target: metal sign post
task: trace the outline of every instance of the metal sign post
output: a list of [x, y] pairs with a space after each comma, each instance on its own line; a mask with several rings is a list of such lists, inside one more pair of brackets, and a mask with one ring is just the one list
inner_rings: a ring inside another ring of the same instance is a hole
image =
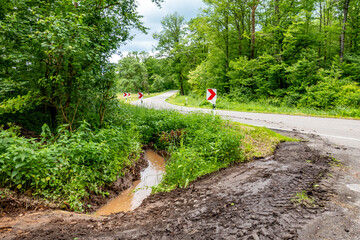
[[206, 97], [207, 101], [208, 101], [213, 104], [213, 112], [215, 116], [216, 113], [216, 107], [217, 93], [217, 89], [207, 89], [207, 95]]
[[139, 92], [138, 95], [138, 99], [142, 100], [141, 101], [141, 105], [143, 102], [143, 93]]
[[127, 97], [128, 95], [125, 91], [123, 95], [126, 101], [127, 104]]

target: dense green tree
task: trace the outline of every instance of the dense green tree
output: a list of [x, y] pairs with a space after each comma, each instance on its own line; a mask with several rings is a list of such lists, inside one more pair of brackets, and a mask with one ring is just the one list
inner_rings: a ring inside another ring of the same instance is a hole
[[[111, 70], [108, 59], [119, 47], [123, 43], [131, 38], [130, 30], [135, 28], [145, 32], [136, 9], [137, 3], [133, 0], [106, 0], [72, 1], [58, 0], [54, 1], [34, 0], [7, 0], [0, 3], [0, 84], [1, 88], [0, 97], [0, 112], [2, 116], [1, 123], [15, 114], [39, 106], [40, 111], [51, 116], [52, 126], [66, 122], [71, 130], [75, 121], [86, 117], [92, 112], [99, 115], [100, 122], [102, 122], [104, 111], [104, 99], [112, 99], [108, 96], [114, 95], [115, 78], [104, 72]], [[88, 106], [97, 106], [96, 110]], [[158, 3], [162, 0], [151, 0]]]
[[130, 56], [124, 58], [119, 61], [117, 69], [120, 88], [121, 90], [126, 91], [134, 92], [149, 91], [148, 76], [146, 65], [137, 58], [130, 55]]
[[[320, 88], [315, 86], [327, 84], [333, 86], [325, 89], [332, 89], [335, 85], [340, 88], [344, 87], [354, 89], [353, 94], [357, 95], [357, 84], [351, 85], [348, 81], [360, 81], [359, 29], [360, 23], [360, 17], [359, 13], [360, 1], [356, 0], [351, 1], [347, 0], [336, 1], [328, 0], [303, 0], [299, 1], [269, 0], [265, 1], [249, 0], [232, 1], [228, 0], [204, 0], [206, 7], [196, 18], [191, 20], [189, 26], [193, 31], [186, 32], [186, 39], [203, 39], [196, 48], [205, 50], [204, 52], [196, 51], [190, 51], [190, 55], [201, 56], [194, 66], [187, 68], [184, 72], [188, 77], [191, 90], [197, 94], [203, 94], [206, 88], [217, 88], [220, 93], [226, 94], [234, 100], [271, 100], [292, 106], [302, 99], [315, 99], [307, 98], [307, 94], [317, 94]], [[339, 81], [339, 85], [332, 84], [331, 77]], [[331, 72], [337, 72], [336, 79]]]
[[173, 74], [176, 75], [177, 80], [179, 84], [181, 94], [184, 95], [184, 85], [185, 79], [184, 66], [186, 63], [183, 55], [185, 47], [181, 40], [185, 37], [186, 31], [185, 29], [187, 24], [185, 21], [184, 17], [179, 15], [178, 13], [168, 14], [170, 15], [165, 16], [161, 22], [163, 29], [160, 33], [156, 33], [152, 36], [159, 42], [156, 48], [160, 53], [161, 56], [166, 57], [171, 61], [173, 70]]

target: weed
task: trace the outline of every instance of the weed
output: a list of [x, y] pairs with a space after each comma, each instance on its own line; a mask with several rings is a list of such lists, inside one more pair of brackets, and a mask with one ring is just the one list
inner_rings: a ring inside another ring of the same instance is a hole
[[341, 161], [335, 158], [331, 158], [330, 166], [332, 167], [343, 168], [344, 166], [341, 162]]
[[303, 191], [296, 193], [294, 198], [290, 200], [296, 204], [302, 204], [308, 206], [314, 206], [314, 202], [315, 202], [312, 198], [308, 196], [307, 192], [304, 189]]

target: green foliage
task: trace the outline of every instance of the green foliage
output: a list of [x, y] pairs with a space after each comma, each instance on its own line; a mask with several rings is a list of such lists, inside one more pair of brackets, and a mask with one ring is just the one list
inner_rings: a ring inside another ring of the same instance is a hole
[[313, 207], [315, 206], [314, 201], [315, 203], [315, 200], [309, 196], [307, 191], [303, 190], [304, 191], [298, 192], [296, 193], [293, 199], [291, 199], [292, 202], [297, 205], [303, 205], [311, 207]]
[[353, 82], [345, 80], [338, 80], [339, 74], [335, 72], [329, 73], [322, 71], [320, 74], [321, 80], [318, 84], [308, 87], [306, 93], [300, 100], [298, 104], [299, 107], [309, 107], [317, 109], [331, 109], [337, 107], [347, 107], [355, 109], [359, 109], [360, 103], [360, 87], [358, 83]]
[[[67, 124], [72, 131], [77, 120], [86, 120], [101, 125], [109, 102], [115, 94], [115, 83], [114, 68], [108, 60], [121, 44], [131, 39], [130, 30], [135, 29], [145, 32], [146, 30], [140, 21], [140, 17], [137, 12], [137, 3], [133, 1], [107, 0], [103, 1], [91, 0], [78, 2], [73, 1], [10, 0], [1, 3], [0, 26], [0, 86], [3, 87], [0, 92], [1, 110], [0, 114], [25, 110], [31, 107], [34, 109], [40, 104], [44, 112], [51, 117], [52, 127], [56, 128], [59, 124]], [[31, 101], [39, 104], [27, 104], [31, 94]], [[151, 0], [157, 3], [162, 2], [157, 0]], [[8, 107], [14, 103], [14, 107]]]
[[186, 87], [186, 83], [187, 65], [189, 65], [189, 57], [187, 53], [186, 54], [187, 49], [185, 37], [187, 24], [185, 21], [184, 17], [175, 12], [164, 17], [161, 22], [163, 28], [160, 33], [154, 33], [153, 36], [154, 39], [158, 40], [158, 44], [156, 48], [160, 53], [158, 54], [162, 57], [166, 57], [168, 61], [171, 66], [170, 72], [174, 81], [179, 84], [180, 92], [183, 96], [187, 85]]
[[[18, 136], [18, 129], [15, 127], [5, 130], [0, 130], [0, 187], [7, 187], [23, 191], [30, 190], [35, 194], [47, 198], [59, 201], [63, 200], [67, 201], [74, 210], [82, 210], [82, 199], [87, 196], [89, 191], [93, 191], [98, 192], [102, 186], [109, 184], [116, 180], [119, 175], [124, 174], [124, 168], [131, 165], [132, 161], [136, 161], [139, 153], [140, 147], [137, 134], [130, 130], [125, 130], [120, 127], [105, 128], [97, 131], [92, 131], [87, 123], [83, 123], [75, 132], [71, 133], [63, 126], [58, 129], [56, 135], [53, 135], [47, 125], [44, 125], [41, 139], [38, 141], [35, 139], [28, 139]], [[127, 158], [132, 154], [133, 159]]]
[[156, 74], [152, 76], [153, 79], [152, 80], [153, 84], [151, 86], [151, 91], [154, 92], [161, 92], [165, 90], [166, 86], [166, 82], [164, 78], [159, 75]]
[[213, 125], [217, 121], [209, 122], [207, 120], [208, 127], [203, 126], [203, 128], [194, 131], [193, 134], [187, 134], [185, 140], [178, 146], [171, 145], [170, 147], [172, 156], [166, 167], [166, 173], [162, 182], [159, 187], [160, 188], [186, 187], [191, 182], [199, 177], [225, 167], [229, 166], [230, 163], [244, 159], [240, 146], [242, 137], [234, 131], [222, 129], [219, 125]]
[[40, 105], [40, 99], [35, 96], [38, 94], [34, 94], [30, 91], [27, 95], [14, 97], [15, 98], [9, 98], [0, 103], [0, 115], [2, 115], [6, 113], [15, 113], [19, 112], [21, 113], [25, 111], [26, 110], [33, 109], [34, 107], [35, 106]]
[[124, 58], [119, 61], [117, 69], [119, 78], [119, 86], [123, 91], [128, 92], [132, 92], [149, 91], [148, 76], [147, 72], [146, 65], [138, 59], [131, 56], [129, 56]]
[[[198, 58], [193, 65], [182, 68], [182, 72], [184, 85], [190, 87], [190, 95], [194, 94], [198, 96], [202, 95], [206, 88], [217, 88], [219, 94], [227, 98], [225, 102], [238, 102], [239, 104], [253, 102], [277, 107], [294, 108], [309, 108], [309, 111], [325, 111], [334, 110], [341, 115], [354, 116], [359, 110], [357, 98], [357, 83], [360, 83], [359, 52], [359, 19], [356, 13], [360, 8], [360, 4], [356, 1], [350, 1], [348, 14], [344, 2], [314, 1], [243, 1], [205, 0], [206, 6], [198, 16], [190, 21], [184, 40], [168, 54], [180, 57], [185, 54], [187, 59]], [[157, 39], [163, 35], [158, 47], [168, 48], [173, 42], [169, 33], [165, 34], [170, 25], [168, 16], [162, 35], [155, 35]], [[325, 76], [323, 72], [332, 71], [335, 65], [339, 73], [338, 77]], [[344, 49], [339, 45], [339, 38], [345, 36]], [[347, 18], [346, 29], [343, 25], [345, 14]], [[207, 106], [206, 102], [202, 101], [198, 106]], [[180, 67], [182, 61], [178, 60], [175, 66]]]

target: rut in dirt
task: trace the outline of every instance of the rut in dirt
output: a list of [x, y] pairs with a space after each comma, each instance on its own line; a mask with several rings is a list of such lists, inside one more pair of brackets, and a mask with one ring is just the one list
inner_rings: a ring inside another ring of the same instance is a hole
[[[63, 218], [56, 219], [46, 225], [27, 233], [19, 234], [16, 239], [160, 239], [297, 239], [299, 230], [312, 219], [327, 209], [324, 207], [331, 191], [329, 185], [332, 180], [327, 178], [330, 166], [331, 158], [320, 156], [318, 152], [311, 149], [304, 143], [282, 143], [275, 152], [274, 156], [239, 165], [208, 175], [195, 182], [188, 188], [175, 190], [169, 193], [163, 193], [150, 196], [137, 210], [127, 213], [121, 213], [101, 220], [93, 219], [78, 221], [70, 221]], [[312, 201], [299, 203], [296, 193], [305, 193]]]

